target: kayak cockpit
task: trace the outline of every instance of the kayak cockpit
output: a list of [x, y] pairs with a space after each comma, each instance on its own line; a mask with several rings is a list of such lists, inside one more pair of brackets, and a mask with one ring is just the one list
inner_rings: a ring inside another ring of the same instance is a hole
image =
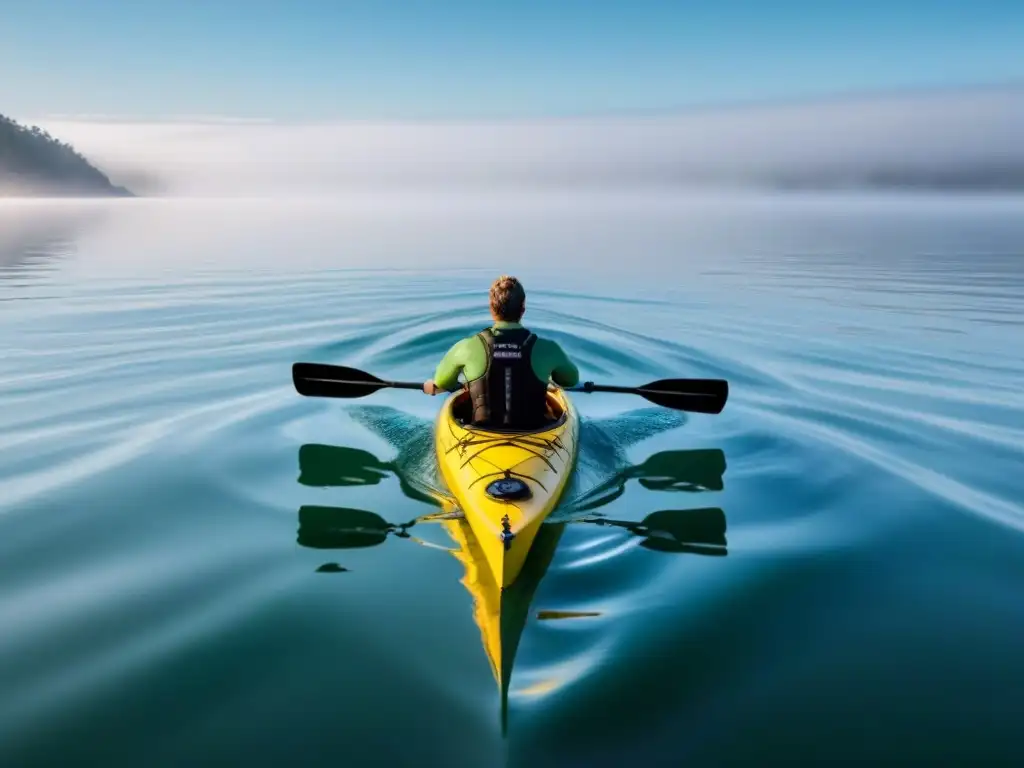
[[519, 430], [490, 427], [478, 427], [470, 423], [472, 413], [469, 392], [464, 389], [452, 396], [450, 409], [453, 419], [461, 427], [467, 430], [519, 434], [534, 432], [547, 432], [560, 426], [566, 421], [566, 410], [564, 401], [557, 390], [549, 390], [547, 394], [546, 421], [536, 428], [528, 430]]

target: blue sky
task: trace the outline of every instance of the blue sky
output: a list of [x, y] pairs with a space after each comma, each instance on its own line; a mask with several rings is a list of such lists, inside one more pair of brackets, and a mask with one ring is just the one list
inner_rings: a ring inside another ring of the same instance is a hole
[[1023, 0], [808, 2], [789, 0], [691, 2], [661, 0], [519, 0], [515, 2], [452, 0], [281, 1], [255, 0], [0, 0], [0, 111], [20, 118], [62, 114], [98, 114], [157, 118], [202, 115], [283, 119], [529, 117], [677, 109], [689, 106], [804, 99], [863, 92], [1024, 82], [1024, 4]]

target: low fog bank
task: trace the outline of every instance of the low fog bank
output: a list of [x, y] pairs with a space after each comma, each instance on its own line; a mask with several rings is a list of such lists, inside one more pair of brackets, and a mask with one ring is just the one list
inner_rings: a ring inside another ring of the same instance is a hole
[[101, 198], [90, 201], [72, 200], [44, 200], [36, 198], [30, 200], [0, 200], [0, 279], [17, 274], [24, 268], [36, 268], [63, 260], [73, 255], [78, 240], [87, 233], [100, 228], [107, 219], [109, 210]]
[[387, 122], [357, 121], [299, 124], [201, 119], [143, 123], [102, 118], [33, 120], [86, 154], [117, 183], [148, 195], [247, 196], [323, 194], [375, 189], [590, 187], [669, 189], [690, 187], [836, 189], [1024, 190], [1024, 87], [788, 105], [722, 109], [661, 116], [462, 122]]

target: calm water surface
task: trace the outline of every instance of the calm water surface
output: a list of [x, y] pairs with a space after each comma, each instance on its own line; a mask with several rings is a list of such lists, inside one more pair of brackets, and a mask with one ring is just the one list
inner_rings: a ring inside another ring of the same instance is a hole
[[[696, 766], [790, 764], [1024, 764], [1024, 226], [1024, 199], [924, 198], [577, 199], [544, 197], [251, 201], [6, 202], [0, 214], [0, 765], [219, 765]], [[450, 528], [426, 524], [356, 541], [340, 532], [355, 514], [397, 525], [434, 511], [430, 491], [440, 487], [429, 441], [439, 399], [388, 391], [355, 402], [302, 399], [290, 387], [291, 362], [343, 362], [395, 379], [424, 379], [449, 344], [486, 324], [486, 286], [500, 272], [518, 273], [528, 287], [530, 325], [560, 341], [595, 382], [637, 384], [664, 376], [724, 376], [733, 387], [721, 416], [680, 415], [623, 395], [578, 396], [584, 422], [580, 472], [547, 529], [548, 545], [501, 628], [519, 640], [505, 698], [490, 666], [462, 551]]]

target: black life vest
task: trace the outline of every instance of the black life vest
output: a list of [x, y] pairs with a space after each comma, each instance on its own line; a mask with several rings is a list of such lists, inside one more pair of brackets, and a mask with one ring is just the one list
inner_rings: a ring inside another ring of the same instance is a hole
[[537, 377], [532, 368], [531, 355], [537, 336], [526, 329], [503, 329], [498, 335], [488, 328], [478, 334], [485, 345], [487, 353], [487, 365], [483, 375], [469, 383], [474, 425], [499, 429], [525, 430], [538, 428], [547, 422], [547, 383]]

